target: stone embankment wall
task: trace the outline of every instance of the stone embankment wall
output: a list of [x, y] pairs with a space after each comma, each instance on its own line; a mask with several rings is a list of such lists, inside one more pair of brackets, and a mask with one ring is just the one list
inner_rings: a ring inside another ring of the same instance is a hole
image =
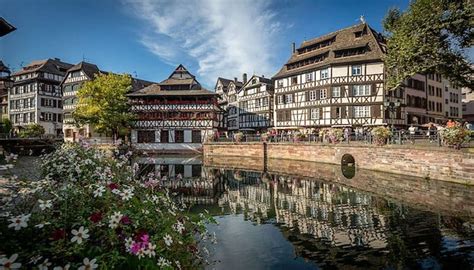
[[203, 145], [204, 157], [243, 157], [260, 158], [266, 161], [276, 159], [306, 161], [340, 165], [343, 154], [348, 154], [354, 157], [357, 169], [364, 169], [446, 181], [474, 185], [474, 154], [447, 148], [420, 148], [396, 146], [348, 145], [344, 144], [332, 145], [301, 143], [269, 143], [265, 144], [261, 143], [207, 143]]

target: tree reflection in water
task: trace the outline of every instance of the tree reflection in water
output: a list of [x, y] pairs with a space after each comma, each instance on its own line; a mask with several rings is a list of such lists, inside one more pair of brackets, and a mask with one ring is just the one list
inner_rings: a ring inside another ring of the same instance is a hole
[[[243, 214], [244, 219], [255, 224], [273, 224], [278, 227], [286, 239], [291, 242], [297, 255], [315, 263], [321, 268], [338, 269], [394, 269], [417, 268], [433, 269], [440, 268], [472, 269], [474, 265], [474, 247], [472, 225], [469, 210], [466, 217], [456, 212], [448, 213], [413, 205], [409, 205], [337, 183], [287, 174], [255, 171], [235, 170], [204, 166], [200, 167], [200, 174], [196, 176], [196, 168], [186, 168], [197, 164], [184, 162], [184, 168], [178, 168], [183, 174], [178, 177], [173, 164], [148, 164], [154, 168], [147, 172], [159, 172], [160, 177], [166, 176], [161, 184], [178, 193], [179, 198], [200, 208], [204, 207], [216, 215]], [[471, 193], [464, 192], [467, 196]], [[456, 187], [452, 190], [460, 190]]]

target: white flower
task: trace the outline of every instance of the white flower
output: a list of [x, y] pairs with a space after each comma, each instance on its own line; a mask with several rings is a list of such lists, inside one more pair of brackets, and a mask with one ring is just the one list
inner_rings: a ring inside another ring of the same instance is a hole
[[42, 262], [44, 263], [39, 264], [38, 267], [39, 270], [47, 270], [50, 265], [51, 267], [51, 262], [50, 264], [49, 259], [46, 259]]
[[134, 243], [133, 239], [130, 237], [129, 237], [125, 239], [125, 243], [126, 251], [129, 252], [131, 251], [131, 247]]
[[160, 257], [157, 263], [158, 266], [164, 268], [162, 267], [170, 266], [171, 262], [166, 259], [162, 257]]
[[48, 209], [46, 208], [50, 208], [52, 207], [52, 203], [51, 200], [45, 200], [47, 201], [39, 200], [38, 199], [40, 209], [43, 210]]
[[21, 228], [25, 228], [29, 225], [27, 223], [31, 215], [30, 214], [26, 215], [22, 215], [24, 214], [18, 216], [10, 218], [9, 221], [12, 222], [12, 223], [8, 225], [8, 228], [13, 227], [14, 227], [14, 230], [20, 230]]
[[65, 265], [64, 267], [60, 266], [57, 266], [52, 269], [54, 270], [67, 270], [71, 267], [70, 266], [69, 264]]
[[177, 259], [175, 262], [177, 269], [181, 269], [181, 265], [179, 261]]
[[113, 194], [120, 195], [121, 191], [117, 188], [115, 189], [114, 189], [111, 191]]
[[179, 220], [177, 223], [177, 224], [174, 225], [175, 230], [179, 233], [182, 234], [185, 228], [183, 224], [183, 222], [182, 224]]
[[119, 212], [114, 212], [114, 213], [111, 217], [110, 215], [109, 227], [113, 229], [116, 229], [114, 228], [118, 227], [119, 223], [123, 216], [124, 215]]
[[150, 257], [150, 258], [155, 256], [156, 255], [155, 251], [156, 247], [156, 245], [151, 243], [148, 243], [148, 247], [147, 248], [144, 252], [144, 254]]
[[132, 190], [130, 189], [125, 189], [120, 195], [122, 196], [122, 200], [127, 201], [133, 197], [133, 195], [134, 195]]
[[168, 234], [166, 234], [163, 238], [165, 242], [165, 243], [167, 246], [171, 246], [171, 245], [173, 242], [172, 237]]
[[93, 195], [94, 193], [94, 197], [101, 197], [105, 191], [105, 187], [103, 186], [99, 186], [95, 191], [94, 189]]
[[83, 266], [79, 267], [78, 270], [89, 270], [96, 269], [98, 266], [98, 264], [96, 264], [96, 259], [89, 260], [88, 258], [84, 258], [83, 262]]
[[89, 230], [84, 228], [82, 225], [79, 229], [80, 230], [76, 230], [74, 229], [71, 231], [74, 236], [71, 240], [71, 242], [77, 242], [77, 244], [81, 244], [85, 239], [89, 238], [88, 231], [89, 233]]
[[14, 269], [18, 269], [21, 267], [21, 263], [15, 263], [16, 258], [17, 260], [18, 254], [14, 254], [9, 258], [0, 258], [0, 269], [6, 269], [4, 270]]

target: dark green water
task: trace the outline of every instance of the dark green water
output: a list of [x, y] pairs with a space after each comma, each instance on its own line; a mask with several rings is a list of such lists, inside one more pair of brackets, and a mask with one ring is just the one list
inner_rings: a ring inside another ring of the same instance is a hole
[[[210, 248], [212, 265], [208, 269], [474, 269], [474, 259], [473, 188], [455, 184], [431, 182], [421, 179], [404, 179], [378, 173], [356, 172], [354, 179], [322, 179], [319, 171], [330, 171], [323, 167], [314, 169], [314, 173], [292, 171], [276, 173], [233, 169], [211, 164], [202, 165], [200, 158], [190, 157], [138, 158], [143, 172], [153, 172], [166, 177], [165, 185], [178, 194], [182, 200], [194, 204], [194, 211], [209, 210], [216, 218], [220, 225], [210, 225], [209, 230], [216, 233], [218, 243]], [[376, 187], [369, 183], [377, 183]], [[175, 177], [179, 174], [185, 177]]]

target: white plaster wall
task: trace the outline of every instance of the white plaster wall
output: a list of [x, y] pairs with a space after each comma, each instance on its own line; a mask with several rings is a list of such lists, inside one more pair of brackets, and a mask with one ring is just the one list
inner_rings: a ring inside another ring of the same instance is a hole
[[336, 77], [347, 76], [347, 66], [335, 66], [337, 67], [333, 67], [333, 76]]
[[367, 75], [375, 74], [379, 74], [383, 73], [384, 69], [384, 67], [383, 63], [368, 63], [370, 64], [366, 64], [366, 71]]

